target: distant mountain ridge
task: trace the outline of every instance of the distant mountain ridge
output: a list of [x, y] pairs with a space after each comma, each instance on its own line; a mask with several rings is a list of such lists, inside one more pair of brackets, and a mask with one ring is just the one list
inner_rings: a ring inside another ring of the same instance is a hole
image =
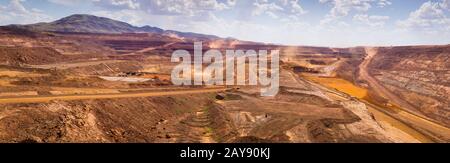
[[14, 25], [31, 30], [43, 31], [56, 32], [66, 32], [89, 33], [106, 33], [110, 34], [119, 33], [154, 33], [168, 35], [176, 35], [179, 37], [187, 38], [206, 39], [217, 39], [221, 37], [212, 35], [208, 35], [196, 33], [186, 32], [182, 32], [171, 30], [165, 30], [157, 27], [147, 26], [140, 27], [134, 26], [125, 22], [115, 20], [108, 18], [91, 15], [83, 14], [75, 14], [52, 22], [46, 23], [41, 23], [26, 25]]

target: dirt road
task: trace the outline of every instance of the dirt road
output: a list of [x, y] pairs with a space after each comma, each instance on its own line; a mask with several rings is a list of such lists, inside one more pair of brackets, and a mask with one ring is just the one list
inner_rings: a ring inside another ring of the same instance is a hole
[[123, 62], [124, 61], [116, 60], [98, 60], [96, 61], [75, 62], [68, 62], [51, 64], [41, 65], [27, 65], [32, 68], [45, 69], [51, 69], [56, 68], [62, 70], [73, 68], [82, 67], [93, 66], [103, 64], [110, 64]]
[[179, 42], [171, 42], [173, 43], [169, 43], [158, 47], [152, 47], [143, 49], [137, 52], [138, 53], [143, 53], [154, 50], [158, 48], [166, 48], [167, 47], [175, 44]]
[[382, 85], [374, 78], [370, 75], [368, 71], [368, 67], [375, 55], [377, 55], [378, 51], [376, 48], [366, 48], [366, 51], [367, 55], [368, 55], [360, 66], [360, 78], [368, 82], [373, 91], [374, 91], [380, 95], [388, 99], [394, 104], [415, 114], [419, 116], [424, 117], [424, 115], [418, 111], [415, 107], [410, 104], [397, 96], [388, 90]]
[[132, 52], [127, 54], [123, 54], [120, 56], [134, 55], [141, 54], [147, 52], [152, 51], [156, 49], [162, 49], [175, 44], [179, 42], [170, 42], [172, 43], [168, 43], [160, 46], [155, 47], [151, 47], [145, 48], [141, 50], [134, 52]]
[[84, 95], [72, 95], [50, 96], [46, 96], [24, 97], [4, 98], [0, 98], [0, 104], [19, 103], [33, 103], [48, 102], [54, 100], [77, 100], [100, 99], [104, 99], [123, 98], [144, 97], [167, 96], [173, 95], [192, 94], [210, 93], [217, 92], [225, 91], [227, 88], [209, 88], [207, 89], [202, 89], [180, 90], [173, 91], [141, 92], [128, 93], [106, 94]]

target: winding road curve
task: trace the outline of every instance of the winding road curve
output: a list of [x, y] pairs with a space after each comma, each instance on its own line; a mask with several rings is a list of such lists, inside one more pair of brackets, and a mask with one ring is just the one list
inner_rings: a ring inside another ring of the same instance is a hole
[[421, 113], [414, 107], [406, 101], [400, 98], [391, 92], [370, 75], [368, 71], [368, 67], [372, 60], [377, 54], [378, 52], [377, 48], [372, 48], [370, 47], [366, 49], [367, 56], [363, 62], [360, 66], [360, 78], [368, 82], [371, 88], [371, 90], [388, 99], [394, 104], [398, 106], [403, 109], [397, 113], [392, 113], [391, 117], [393, 116], [405, 122], [426, 133], [430, 133], [429, 136], [441, 141], [446, 142], [450, 141], [450, 129], [444, 126], [425, 116]]

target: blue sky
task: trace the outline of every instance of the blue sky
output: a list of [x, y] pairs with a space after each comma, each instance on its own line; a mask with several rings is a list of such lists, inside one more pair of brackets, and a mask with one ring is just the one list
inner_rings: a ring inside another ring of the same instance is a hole
[[148, 25], [169, 29], [217, 35], [223, 37], [232, 37], [244, 40], [294, 45], [332, 46], [336, 47], [359, 46], [378, 46], [430, 44], [450, 44], [450, 0], [0, 0], [0, 25], [13, 24], [23, 24], [52, 21], [73, 14], [90, 14], [107, 17], [127, 22], [137, 26]]

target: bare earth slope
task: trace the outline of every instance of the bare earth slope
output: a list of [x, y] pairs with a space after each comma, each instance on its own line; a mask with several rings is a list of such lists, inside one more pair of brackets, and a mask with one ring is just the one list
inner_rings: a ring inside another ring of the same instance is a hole
[[366, 71], [375, 77], [370, 79], [370, 76], [365, 76], [361, 72], [361, 76], [371, 82], [376, 89], [394, 103], [419, 115], [424, 115], [447, 126], [450, 126], [450, 89], [449, 85], [450, 69], [449, 59], [450, 55], [450, 46], [419, 46], [417, 47], [405, 47], [383, 48], [368, 50], [368, 52], [374, 54], [374, 56], [369, 63], [363, 65], [368, 67], [362, 71]]

